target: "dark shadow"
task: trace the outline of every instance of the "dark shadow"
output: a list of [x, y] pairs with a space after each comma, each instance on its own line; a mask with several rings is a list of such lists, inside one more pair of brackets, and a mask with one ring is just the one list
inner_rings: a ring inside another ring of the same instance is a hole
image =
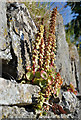
[[32, 66], [32, 53], [30, 51], [29, 45], [25, 39], [26, 49], [27, 47], [27, 53], [29, 54], [29, 58]]
[[10, 79], [11, 78], [12, 79], [16, 79], [17, 77], [17, 55], [16, 57], [12, 46], [12, 42], [10, 42], [10, 52], [12, 56], [12, 58], [8, 63], [6, 60], [2, 60], [2, 77], [6, 79]]
[[77, 88], [77, 91], [80, 92], [79, 89], [79, 83], [77, 73], [76, 62], [74, 60], [75, 72], [75, 76]]
[[26, 59], [25, 54], [24, 41], [22, 40], [20, 40], [20, 42], [21, 54], [22, 61], [23, 69], [27, 68], [26, 67]]

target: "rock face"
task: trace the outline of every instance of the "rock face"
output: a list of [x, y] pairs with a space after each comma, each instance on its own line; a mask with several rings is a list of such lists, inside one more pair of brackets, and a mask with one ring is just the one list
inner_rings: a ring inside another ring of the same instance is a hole
[[19, 119], [24, 118], [26, 119], [29, 118], [29, 120], [32, 118], [34, 118], [35, 120], [36, 116], [32, 113], [34, 112], [30, 112], [26, 110], [26, 109], [22, 107], [20, 108], [16, 106], [11, 107], [7, 106], [3, 106], [5, 107], [0, 107], [2, 115], [1, 114], [1, 118], [7, 118], [5, 119], [10, 118], [17, 118], [15, 119], [19, 118], [17, 119], [21, 118]]
[[56, 63], [57, 67], [57, 71], [61, 73], [61, 75], [66, 83], [69, 84], [71, 81], [72, 83], [73, 84], [75, 88], [79, 89], [79, 56], [77, 50], [77, 48], [75, 46], [69, 47], [67, 42], [66, 41], [65, 30], [63, 24], [63, 19], [61, 15], [60, 16], [58, 12], [56, 23], [56, 35], [57, 45], [57, 49], [56, 60], [57, 58]]
[[76, 95], [72, 94], [74, 93], [67, 92], [63, 92], [62, 96], [63, 102], [65, 109], [69, 110], [70, 112], [74, 112], [75, 111], [75, 107], [76, 109], [78, 105], [78, 99], [77, 101]]
[[[2, 24], [2, 26], [4, 26], [5, 31], [3, 31], [5, 35], [5, 41], [2, 42], [1, 47], [2, 45], [0, 52], [0, 57], [6, 61], [3, 61], [3, 71], [4, 73], [8, 71], [9, 69], [9, 72], [8, 73], [12, 75], [11, 73], [13, 72], [14, 73], [13, 76], [14, 77], [16, 78], [17, 76], [17, 79], [21, 79], [25, 73], [25, 69], [27, 65], [31, 65], [32, 63], [31, 58], [32, 60], [32, 53], [31, 55], [32, 46], [31, 41], [34, 40], [34, 35], [36, 32], [36, 27], [32, 19], [31, 18], [29, 13], [27, 9], [24, 4], [14, 3], [7, 3], [6, 6], [6, 10], [4, 7], [5, 11], [1, 12], [5, 15], [3, 19], [1, 20], [5, 19], [5, 21], [1, 21], [6, 24], [7, 24], [7, 26]], [[13, 67], [13, 71], [11, 70]]]
[[8, 105], [26, 105], [35, 103], [37, 101], [34, 101], [34, 98], [39, 97], [38, 93], [40, 90], [40, 88], [39, 87], [35, 85], [25, 84], [20, 84], [12, 82], [8, 80], [6, 80], [2, 78], [0, 78], [0, 105], [5, 105], [3, 106]]
[[74, 84], [78, 91], [80, 92], [80, 77], [79, 64], [80, 66], [79, 61], [79, 57], [76, 46], [72, 45], [73, 46], [69, 47], [69, 51], [70, 55], [71, 63], [72, 77], [73, 81], [74, 79]]
[[6, 38], [7, 30], [7, 24], [6, 11], [6, 4], [5, 0], [2, 1], [4, 2], [0, 2], [0, 57], [5, 59], [5, 56], [4, 51], [2, 55], [1, 53], [1, 49], [4, 49], [6, 41], [5, 36]]

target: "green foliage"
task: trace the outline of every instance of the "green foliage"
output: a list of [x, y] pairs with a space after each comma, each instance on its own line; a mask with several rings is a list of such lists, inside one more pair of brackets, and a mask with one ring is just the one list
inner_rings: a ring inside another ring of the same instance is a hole
[[[66, 26], [67, 29], [66, 29], [66, 36], [67, 36], [67, 39], [69, 34], [69, 38], [71, 42], [74, 42], [74, 41], [79, 41], [79, 38], [81, 34], [81, 2], [67, 2], [67, 5], [66, 6], [68, 6], [69, 5], [71, 7], [71, 10], [72, 10], [72, 14], [75, 13], [74, 18], [70, 23], [67, 24]], [[73, 37], [73, 39], [74, 41], [71, 41], [71, 39]], [[67, 40], [68, 40], [68, 39]]]
[[59, 96], [60, 90], [58, 87], [57, 90], [56, 95]]
[[[32, 84], [40, 86], [41, 90], [39, 94], [40, 95], [37, 105], [35, 107], [37, 110], [41, 110], [42, 111], [42, 115], [45, 115], [46, 113], [45, 109], [48, 110], [50, 110], [47, 108], [49, 108], [48, 106], [50, 105], [45, 105], [45, 102], [49, 102], [49, 98], [50, 100], [52, 93], [53, 95], [53, 97], [59, 96], [60, 89], [63, 82], [63, 80], [60, 75], [60, 74], [56, 72], [56, 70], [52, 65], [48, 71], [43, 71], [42, 69], [40, 72], [38, 68], [36, 72], [35, 70], [35, 74], [32, 74], [32, 68], [30, 72], [30, 68], [29, 71], [28, 70], [26, 74], [27, 78], [27, 79], [28, 84], [30, 80], [30, 84], [31, 82]], [[33, 83], [32, 81], [33, 78]]]
[[33, 73], [29, 71], [29, 72], [26, 73], [26, 76], [27, 80], [32, 80], [33, 78]]
[[[56, 42], [55, 35], [55, 24], [57, 12], [57, 8], [54, 8], [51, 15], [51, 18], [49, 26], [50, 27], [49, 32], [49, 34], [45, 45], [44, 41], [45, 43], [44, 34], [44, 30], [45, 32], [44, 27], [42, 22], [42, 26], [41, 24], [39, 28], [40, 28], [37, 34], [37, 38], [36, 39], [32, 44], [33, 47], [32, 52], [32, 67], [28, 66], [26, 68], [27, 72], [26, 70], [26, 76], [25, 74], [26, 79], [26, 83], [28, 83], [40, 86], [41, 90], [39, 93], [40, 96], [36, 106], [33, 107], [36, 108], [37, 111], [41, 110], [42, 111], [38, 114], [42, 114], [41, 113], [44, 115], [47, 113], [45, 112], [49, 110], [49, 107], [51, 107], [53, 108], [54, 114], [55, 112], [55, 106], [57, 109], [57, 106], [56, 105], [52, 107], [49, 103], [49, 101], [52, 95], [53, 95], [53, 99], [54, 98], [59, 96], [60, 89], [63, 82], [63, 79], [62, 79], [60, 74], [57, 72], [56, 71], [56, 67], [54, 63], [55, 61]], [[41, 10], [39, 11], [37, 8], [37, 10], [33, 7], [37, 4], [33, 3], [32, 12], [33, 10], [36, 15], [38, 14], [39, 16], [39, 13], [41, 11], [42, 16], [45, 13], [43, 13], [45, 8], [40, 6], [39, 9]], [[39, 4], [38, 2], [37, 6]], [[48, 31], [49, 30], [45, 31], [48, 32]], [[38, 11], [38, 13], [36, 12], [37, 11]], [[38, 67], [37, 65], [38, 62]], [[59, 109], [59, 106], [58, 108]]]
[[[32, 56], [32, 62], [33, 64], [31, 68], [28, 65], [26, 68], [27, 70], [26, 77], [28, 84], [29, 82], [35, 85], [36, 85], [40, 86], [41, 90], [39, 94], [40, 96], [40, 97], [36, 106], [37, 111], [38, 110], [41, 110], [42, 112], [42, 114], [46, 114], [45, 111], [49, 110], [49, 105], [45, 104], [45, 102], [49, 102], [49, 100], [51, 97], [53, 93], [53, 97], [59, 96], [60, 89], [63, 82], [63, 80], [60, 75], [60, 74], [56, 72], [56, 67], [54, 63], [55, 53], [56, 46], [55, 48], [56, 43], [55, 34], [55, 25], [57, 10], [57, 8], [55, 8], [52, 13], [50, 23], [49, 37], [48, 37], [46, 45], [44, 43], [44, 35], [43, 37], [44, 31], [44, 26], [42, 25], [40, 25], [39, 29], [40, 28], [38, 33], [36, 34], [38, 35], [36, 39], [33, 43]], [[38, 61], [38, 67], [36, 66], [37, 64]], [[41, 7], [40, 9], [42, 9]], [[44, 63], [46, 64], [43, 64]]]
[[40, 78], [41, 77], [40, 72], [41, 71], [37, 71], [36, 73], [35, 71], [35, 76], [36, 78]]
[[77, 92], [74, 87], [72, 83], [71, 82], [68, 86], [65, 82], [65, 85], [62, 86], [62, 90], [63, 89], [70, 92], [75, 93], [73, 94], [77, 95]]

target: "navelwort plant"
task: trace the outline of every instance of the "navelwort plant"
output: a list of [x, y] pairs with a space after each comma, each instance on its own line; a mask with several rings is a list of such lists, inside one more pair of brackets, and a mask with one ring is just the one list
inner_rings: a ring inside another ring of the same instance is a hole
[[33, 107], [36, 108], [36, 109], [41, 111], [40, 114], [46, 114], [46, 111], [48, 111], [50, 107], [51, 107], [55, 114], [57, 109], [63, 113], [65, 113], [65, 112], [62, 108], [61, 106], [54, 104], [53, 103], [49, 104], [49, 101], [52, 95], [54, 98], [58, 97], [62, 83], [63, 83], [63, 79], [62, 79], [60, 74], [57, 72], [56, 71], [56, 67], [55, 63], [56, 57], [55, 59], [56, 47], [55, 28], [55, 25], [57, 12], [57, 8], [54, 8], [52, 12], [50, 21], [49, 30], [49, 35], [47, 39], [45, 35], [46, 33], [46, 32], [44, 28], [45, 28], [42, 23], [40, 26], [39, 31], [36, 36], [36, 40], [32, 42], [33, 49], [32, 52], [32, 65], [33, 63], [32, 67], [28, 66], [26, 68], [27, 72], [26, 75], [27, 83], [35, 84], [36, 85], [40, 86], [41, 90], [40, 94], [39, 92], [40, 97], [37, 103], [38, 104]]

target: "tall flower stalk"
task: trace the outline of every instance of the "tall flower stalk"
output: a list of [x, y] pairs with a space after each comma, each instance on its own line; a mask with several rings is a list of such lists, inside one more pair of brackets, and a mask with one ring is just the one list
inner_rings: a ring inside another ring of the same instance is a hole
[[44, 48], [45, 46], [43, 36], [44, 30], [44, 26], [42, 24], [40, 27], [40, 39], [39, 52], [39, 63], [38, 61], [39, 66], [39, 70], [41, 70], [43, 68], [44, 56]]
[[49, 34], [50, 32], [49, 37], [51, 37], [51, 52], [50, 56], [51, 60], [51, 65], [54, 65], [55, 67], [54, 63], [55, 59], [56, 45], [55, 31], [56, 18], [57, 14], [57, 8], [58, 7], [54, 8], [52, 14], [51, 14], [50, 27]]
[[55, 29], [55, 25], [57, 12], [57, 8], [54, 8], [51, 15], [50, 23], [49, 28], [50, 28], [49, 31], [49, 35], [47, 40], [46, 33], [46, 28], [42, 25], [40, 25], [39, 32], [37, 34], [36, 39], [33, 43], [32, 59], [32, 63], [33, 63], [32, 69], [31, 69], [28, 67], [27, 66], [27, 71], [26, 76], [28, 77], [26, 77], [29, 82], [30, 79], [30, 83], [35, 84], [40, 86], [41, 90], [39, 93], [40, 97], [39, 99], [36, 107], [42, 111], [48, 111], [50, 106], [52, 107], [52, 109], [56, 115], [56, 110], [58, 113], [58, 109], [60, 112], [60, 108], [62, 112], [64, 115], [65, 111], [64, 112], [61, 106], [57, 106], [56, 104], [51, 103], [51, 105], [49, 104], [50, 98], [54, 97], [54, 98], [59, 95], [59, 93], [61, 86], [63, 82], [63, 80], [60, 75], [60, 74], [56, 72], [55, 63], [54, 65], [55, 59], [56, 46]]
[[40, 40], [40, 36], [38, 32], [35, 40], [35, 41], [32, 42], [33, 49], [32, 50], [32, 63], [33, 65], [32, 68], [34, 74], [36, 70], [36, 68], [38, 65], [38, 58], [39, 50]]
[[49, 35], [46, 46], [45, 47], [45, 69], [48, 70], [49, 70], [50, 66], [50, 65], [55, 66], [54, 63], [55, 57], [55, 53], [56, 49], [54, 48], [56, 48], [56, 44], [55, 33], [55, 25], [57, 12], [57, 8], [54, 8], [52, 13], [51, 16], [50, 24]]
[[34, 74], [36, 70], [36, 68], [37, 68], [41, 69], [43, 65], [43, 61], [44, 51], [44, 40], [43, 40], [44, 26], [42, 25], [40, 25], [40, 28], [38, 33], [37, 34], [36, 40], [33, 42], [33, 46], [32, 57], [32, 61], [33, 65], [32, 67]]

